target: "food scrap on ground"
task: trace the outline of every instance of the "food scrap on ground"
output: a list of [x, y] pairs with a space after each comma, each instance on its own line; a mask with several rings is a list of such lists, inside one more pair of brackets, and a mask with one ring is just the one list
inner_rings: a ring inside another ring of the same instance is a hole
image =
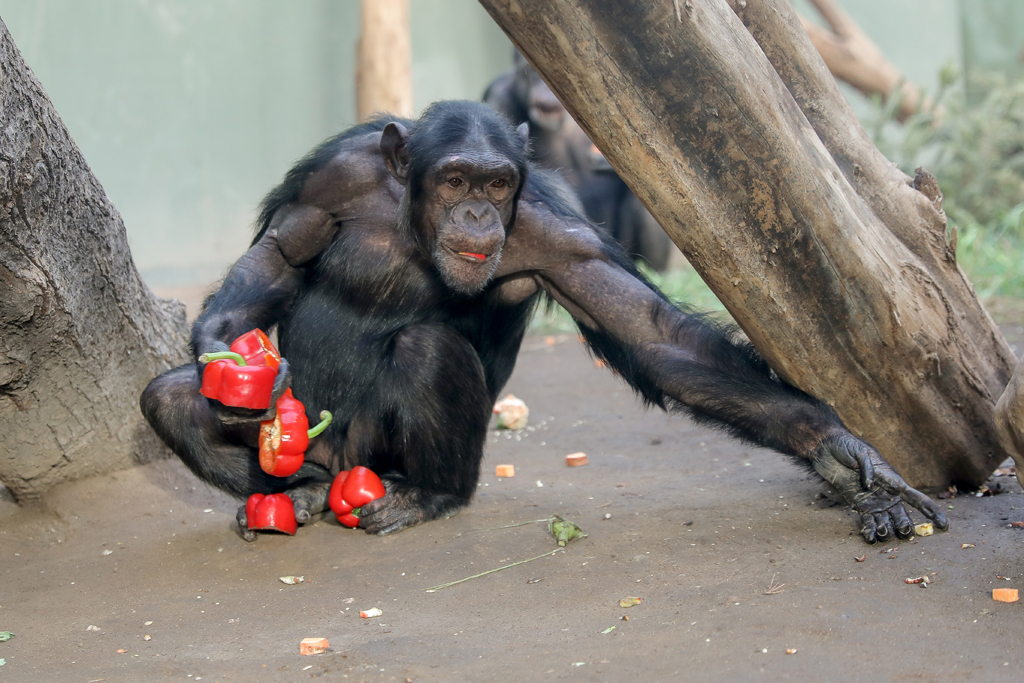
[[993, 600], [1008, 603], [1017, 602], [1019, 598], [1018, 593], [1018, 589], [1004, 588], [998, 588], [992, 590], [992, 596]]
[[511, 394], [494, 404], [493, 413], [497, 415], [497, 425], [499, 429], [520, 430], [526, 427], [528, 420], [529, 410], [525, 402]]
[[360, 618], [373, 618], [381, 616], [384, 613], [378, 608], [374, 607], [367, 610], [360, 610]]
[[906, 584], [921, 584], [926, 587], [930, 580], [928, 576], [921, 576], [913, 578], [906, 578], [905, 581]]
[[319, 637], [304, 638], [300, 642], [300, 655], [312, 655], [325, 653], [329, 648], [329, 642], [327, 638]]
[[934, 531], [933, 523], [921, 523], [914, 526], [915, 535], [920, 536], [929, 536], [933, 535]]
[[792, 655], [797, 653], [797, 649], [791, 648], [787, 648], [784, 652], [788, 655]]
[[1024, 521], [1016, 521], [1018, 522], [1013, 522], [1008, 525], [1011, 528], [1024, 528]]
[[862, 555], [862, 556], [854, 558], [856, 562], [864, 562], [866, 558], [866, 555]]
[[552, 519], [548, 526], [548, 530], [556, 540], [560, 547], [564, 547], [568, 542], [578, 538], [585, 538], [586, 534], [582, 530], [577, 524], [556, 514]]
[[619, 603], [620, 607], [624, 608], [628, 608], [639, 605], [640, 605], [642, 601], [641, 597], [631, 596], [620, 599]]
[[961, 549], [975, 548], [976, 546], [975, 544], [971, 543], [964, 543], [961, 545]]
[[785, 587], [785, 583], [776, 583], [775, 579], [776, 575], [773, 575], [772, 579], [767, 590], [762, 594], [767, 595], [773, 595], [781, 593]]
[[606, 634], [610, 633], [616, 629], [616, 626], [611, 626], [601, 631], [601, 634]]
[[287, 585], [294, 585], [305, 582], [304, 576], [295, 576], [289, 575], [285, 576], [279, 577], [279, 581]]
[[6, 642], [16, 635], [9, 631], [0, 631], [0, 642]]
[[588, 464], [588, 459], [585, 453], [581, 452], [570, 454], [565, 456], [567, 466], [572, 467], [578, 467]]
[[515, 470], [514, 465], [508, 464], [500, 464], [496, 466], [496, 476], [503, 478], [510, 478], [515, 476]]

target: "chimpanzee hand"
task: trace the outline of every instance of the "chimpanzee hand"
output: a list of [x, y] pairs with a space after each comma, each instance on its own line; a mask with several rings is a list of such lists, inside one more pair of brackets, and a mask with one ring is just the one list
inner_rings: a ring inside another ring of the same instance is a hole
[[452, 516], [457, 514], [462, 505], [452, 494], [437, 494], [405, 483], [404, 479], [392, 475], [381, 478], [386, 490], [385, 496], [362, 506], [360, 514], [360, 525], [366, 532], [380, 536], [391, 534], [412, 526], [444, 516]]
[[917, 509], [941, 529], [949, 528], [946, 517], [930, 498], [909, 486], [890, 466], [873, 447], [849, 433], [845, 433], [823, 440], [812, 456], [812, 464], [815, 470], [841, 493], [846, 500], [861, 516], [861, 534], [868, 543], [883, 542], [896, 536], [904, 539], [913, 536], [913, 525], [903, 506], [904, 500]]

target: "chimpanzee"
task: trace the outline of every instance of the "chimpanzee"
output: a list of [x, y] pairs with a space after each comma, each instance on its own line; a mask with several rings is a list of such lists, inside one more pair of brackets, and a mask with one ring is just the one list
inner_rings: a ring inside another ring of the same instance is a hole
[[618, 175], [582, 129], [569, 114], [539, 75], [518, 51], [514, 51], [514, 68], [498, 77], [486, 89], [483, 100], [510, 119], [515, 124], [528, 123], [531, 143], [531, 159], [544, 168], [560, 171], [577, 193], [587, 216], [592, 222], [604, 228], [630, 253], [641, 257], [656, 270], [664, 270], [670, 263], [673, 253], [682, 258], [666, 233]]
[[[283, 356], [274, 396], [289, 385], [311, 414], [332, 410], [336, 420], [312, 445], [300, 470], [287, 478], [270, 477], [259, 468], [255, 449], [260, 411], [227, 408], [199, 394], [201, 364], [187, 364], [155, 378], [141, 396], [141, 407], [150, 424], [198, 477], [237, 496], [285, 491], [293, 500], [300, 523], [326, 509], [329, 486], [335, 473], [361, 463], [383, 475], [387, 495], [364, 506], [360, 526], [380, 536], [456, 512], [470, 501], [477, 484], [491, 407], [511, 373], [532, 312], [543, 295], [569, 310], [591, 350], [619, 373], [648, 404], [686, 413], [804, 462], [835, 486], [861, 515], [863, 537], [870, 542], [914, 533], [900, 496], [944, 529], [947, 522], [936, 504], [904, 482], [870, 445], [852, 435], [826, 404], [779, 380], [755, 350], [709, 318], [677, 308], [639, 273], [625, 252], [574, 209], [563, 183], [527, 162], [527, 127], [512, 128], [502, 116], [480, 102], [439, 102], [428, 107], [417, 121], [380, 117], [330, 138], [297, 163], [263, 202], [256, 236], [249, 250], [235, 263], [192, 327], [193, 354], [224, 350], [227, 342], [254, 328], [277, 329]], [[237, 517], [244, 536], [251, 540], [243, 507]]]

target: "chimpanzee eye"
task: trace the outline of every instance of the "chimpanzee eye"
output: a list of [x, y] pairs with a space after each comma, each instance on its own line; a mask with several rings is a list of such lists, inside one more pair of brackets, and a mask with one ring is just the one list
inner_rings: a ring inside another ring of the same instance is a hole
[[459, 188], [463, 183], [462, 179], [457, 177], [453, 177], [448, 180], [447, 183], [451, 188]]
[[507, 183], [504, 179], [496, 179], [491, 183], [491, 187], [497, 189], [501, 189], [505, 187]]

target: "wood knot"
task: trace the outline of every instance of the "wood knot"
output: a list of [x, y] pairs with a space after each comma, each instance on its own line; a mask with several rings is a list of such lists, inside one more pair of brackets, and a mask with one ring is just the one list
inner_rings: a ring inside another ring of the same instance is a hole
[[937, 211], [941, 213], [943, 196], [936, 177], [923, 167], [918, 167], [915, 171], [915, 176], [912, 183], [912, 186], [927, 197]]

